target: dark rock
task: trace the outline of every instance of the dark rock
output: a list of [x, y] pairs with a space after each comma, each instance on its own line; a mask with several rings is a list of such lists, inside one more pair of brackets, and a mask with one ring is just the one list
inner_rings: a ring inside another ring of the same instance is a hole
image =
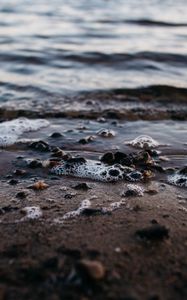
[[187, 175], [187, 166], [186, 166], [180, 170], [179, 173], [179, 174], [183, 175]]
[[93, 141], [94, 139], [94, 137], [93, 136], [90, 136], [83, 138], [78, 141], [79, 143], [84, 145], [89, 143]]
[[82, 189], [80, 190], [87, 190], [92, 188], [87, 185], [89, 184], [82, 182], [84, 183], [78, 183], [77, 185], [73, 186], [74, 189], [78, 190]]
[[0, 215], [14, 211], [20, 209], [18, 207], [14, 207], [10, 205], [2, 207], [0, 209]]
[[64, 136], [62, 134], [58, 132], [55, 132], [51, 134], [50, 137], [53, 138], [59, 138]]
[[71, 199], [73, 197], [72, 194], [65, 194], [64, 198], [67, 199]]
[[11, 179], [9, 182], [9, 184], [14, 185], [18, 184], [18, 180], [15, 179]]
[[163, 240], [164, 238], [168, 238], [169, 236], [169, 230], [164, 226], [158, 225], [160, 224], [154, 224], [156, 225], [152, 225], [152, 226], [137, 230], [135, 234], [142, 239], [153, 241], [159, 240]]
[[35, 168], [41, 168], [42, 166], [42, 165], [41, 161], [37, 160], [32, 160], [31, 163], [30, 161], [28, 165], [29, 167], [34, 169]]
[[27, 197], [27, 194], [23, 191], [21, 191], [16, 194], [16, 198], [18, 198], [23, 199]]
[[102, 214], [102, 210], [99, 208], [85, 208], [81, 213], [82, 215], [89, 216], [100, 214]]
[[67, 160], [67, 163], [72, 164], [82, 164], [86, 163], [86, 159], [82, 157], [77, 157], [75, 158], [71, 158]]
[[115, 163], [122, 163], [127, 157], [127, 155], [125, 153], [117, 151], [118, 152], [114, 153], [114, 159]]
[[76, 266], [76, 270], [79, 275], [84, 279], [88, 279], [88, 278], [95, 281], [100, 280], [104, 278], [106, 273], [105, 269], [102, 263], [98, 261], [94, 261], [85, 259], [83, 259], [78, 262], [77, 262]]
[[153, 189], [148, 189], [150, 190], [147, 190], [144, 192], [150, 195], [154, 195], [158, 194], [158, 191]]
[[157, 220], [153, 219], [151, 221], [152, 224], [158, 224]]
[[101, 157], [101, 161], [105, 163], [111, 164], [114, 163], [114, 154], [112, 152], [108, 152], [106, 153]]
[[39, 151], [44, 152], [50, 151], [50, 147], [49, 144], [43, 141], [37, 141], [32, 143], [28, 146], [31, 148]]
[[21, 176], [26, 174], [26, 171], [21, 169], [18, 169], [14, 171], [14, 174], [18, 176]]

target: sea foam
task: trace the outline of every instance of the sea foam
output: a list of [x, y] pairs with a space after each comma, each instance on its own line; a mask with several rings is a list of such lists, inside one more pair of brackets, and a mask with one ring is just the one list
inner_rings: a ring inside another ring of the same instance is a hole
[[[104, 164], [97, 161], [91, 160], [85, 160], [81, 161], [80, 159], [80, 162], [75, 162], [61, 161], [61, 163], [52, 169], [52, 173], [54, 173], [58, 175], [70, 175], [76, 177], [85, 178], [89, 178], [95, 180], [106, 182], [118, 181], [119, 180], [126, 179], [130, 181], [136, 181], [140, 179], [141, 179], [141, 174], [139, 174], [140, 172], [134, 170], [134, 169], [117, 164], [110, 166]], [[134, 176], [135, 171], [139, 176]]]
[[130, 141], [125, 142], [125, 144], [129, 145], [136, 148], [145, 149], [149, 149], [158, 147], [160, 144], [155, 140], [151, 137], [150, 136], [142, 135]]
[[0, 123], [0, 147], [4, 147], [9, 146], [14, 144], [23, 133], [32, 131], [36, 131], [43, 127], [45, 127], [49, 125], [48, 121], [44, 119], [37, 119], [19, 118], [17, 119]]

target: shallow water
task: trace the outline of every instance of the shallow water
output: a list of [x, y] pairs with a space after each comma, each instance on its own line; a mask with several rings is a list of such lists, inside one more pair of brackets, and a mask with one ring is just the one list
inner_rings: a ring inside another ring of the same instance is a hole
[[10, 100], [37, 100], [43, 97], [48, 98], [50, 95], [50, 101], [59, 96], [66, 95], [72, 92], [85, 91], [99, 89], [109, 90], [119, 88], [135, 87], [153, 85], [166, 85], [182, 87], [187, 87], [186, 81], [187, 75], [187, 6], [185, 0], [174, 1], [170, 0], [146, 0], [142, 1], [134, 0], [112, 0], [108, 1], [100, 0], [59, 1], [39, 0], [28, 1], [22, 0], [2, 0], [0, 8], [0, 60], [1, 64], [0, 73], [0, 97], [1, 101]]
[[[169, 0], [160, 1], [156, 0], [133, 1], [109, 0], [73, 1], [45, 0], [31, 1], [15, 0], [2, 0], [0, 10], [0, 60], [1, 64], [0, 73], [0, 121], [10, 120], [21, 116], [32, 118], [44, 118], [51, 121], [51, 125], [39, 131], [26, 133], [20, 136], [23, 130], [16, 137], [33, 139], [42, 139], [63, 149], [88, 158], [95, 159], [108, 150], [120, 150], [128, 153], [135, 150], [125, 143], [141, 135], [149, 135], [159, 142], [163, 155], [169, 155], [170, 161], [169, 166], [178, 167], [186, 165], [187, 159], [187, 142], [186, 138], [187, 128], [186, 122], [187, 118], [187, 38], [187, 6], [185, 0], [180, 0], [176, 2]], [[2, 161], [2, 173], [6, 162], [10, 166], [9, 160], [13, 159], [22, 150], [16, 145], [11, 145], [7, 149], [2, 151], [5, 157]], [[104, 139], [96, 133], [103, 128], [113, 130], [115, 134], [114, 138]], [[51, 133], [56, 131], [63, 133], [63, 138], [54, 140], [49, 137]], [[80, 140], [94, 135], [93, 141], [81, 145]], [[33, 154], [31, 150], [26, 156]], [[42, 153], [43, 158], [48, 156]]]

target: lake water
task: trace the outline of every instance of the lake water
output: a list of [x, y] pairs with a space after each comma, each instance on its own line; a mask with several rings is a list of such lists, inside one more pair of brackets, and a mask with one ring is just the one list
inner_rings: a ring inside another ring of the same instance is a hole
[[165, 85], [181, 87], [187, 87], [187, 0], [141, 0], [70, 0], [66, 1], [54, 0], [1, 0], [0, 13], [0, 100], [5, 101], [28, 99], [37, 99], [41, 97], [66, 95], [72, 92], [88, 91], [101, 89], [107, 91], [120, 88], [136, 88], [141, 86], [158, 85]]

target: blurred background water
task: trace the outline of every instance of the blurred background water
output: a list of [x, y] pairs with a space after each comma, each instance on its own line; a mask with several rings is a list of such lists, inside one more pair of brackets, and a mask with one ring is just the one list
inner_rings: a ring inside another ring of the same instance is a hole
[[0, 100], [6, 100], [28, 98], [36, 99], [38, 97], [56, 93], [65, 95], [72, 91], [76, 93], [82, 91], [96, 90], [100, 89], [109, 90], [116, 88], [133, 88], [152, 85], [167, 85], [179, 87], [187, 87], [187, 0], [181, 0], [93, 0], [1, 0], [0, 7]]

